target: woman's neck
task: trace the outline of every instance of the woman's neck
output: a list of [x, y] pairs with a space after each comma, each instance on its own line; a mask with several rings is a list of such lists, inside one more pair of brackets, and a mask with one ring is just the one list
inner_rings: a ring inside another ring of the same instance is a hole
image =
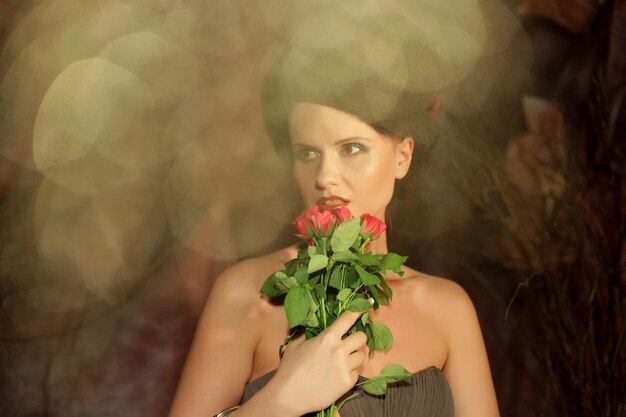
[[384, 231], [380, 236], [369, 244], [369, 250], [376, 253], [383, 253], [383, 254], [388, 252], [387, 240], [386, 235], [386, 231]]

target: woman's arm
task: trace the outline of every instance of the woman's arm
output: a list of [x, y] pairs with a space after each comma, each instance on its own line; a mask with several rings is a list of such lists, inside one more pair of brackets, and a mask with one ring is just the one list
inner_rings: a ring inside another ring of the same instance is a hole
[[[258, 417], [265, 416], [288, 417], [293, 416], [298, 417], [304, 414], [317, 411], [327, 407], [354, 386], [358, 379], [358, 369], [368, 360], [367, 337], [363, 332], [357, 332], [342, 339], [342, 337], [363, 313], [345, 312], [327, 329], [311, 340], [306, 341], [301, 337], [290, 343], [286, 348], [281, 362], [273, 379], [249, 401], [233, 414], [237, 417]], [[265, 414], [269, 411], [279, 414]]]
[[[256, 345], [262, 335], [263, 316], [258, 313], [261, 301], [257, 288], [245, 287], [252, 281], [249, 274], [259, 274], [249, 263], [242, 263], [228, 270], [218, 279], [210, 295], [200, 321], [180, 382], [169, 417], [211, 416], [240, 401], [245, 383], [250, 377]], [[342, 339], [343, 335], [361, 315], [357, 313], [348, 312], [339, 317], [328, 329], [309, 341], [299, 339], [289, 344], [275, 375], [265, 387], [232, 415], [239, 417], [294, 417], [326, 407], [350, 389], [358, 379], [357, 369], [367, 361], [367, 339], [364, 333], [358, 332]]]
[[439, 314], [443, 321], [448, 343], [448, 353], [445, 365], [443, 370], [451, 388], [453, 396], [456, 417], [499, 417], [499, 412], [487, 355], [480, 327], [472, 301], [462, 287], [448, 280], [443, 295], [444, 302], [439, 305]]
[[203, 417], [212, 416], [227, 407], [238, 403], [242, 395], [243, 388], [251, 372], [254, 348], [260, 336], [253, 315], [253, 307], [258, 301], [258, 289], [254, 290], [250, 287], [250, 277], [246, 265], [238, 264], [224, 272], [216, 281], [211, 291], [199, 321], [194, 339], [188, 355], [170, 413], [170, 417]]

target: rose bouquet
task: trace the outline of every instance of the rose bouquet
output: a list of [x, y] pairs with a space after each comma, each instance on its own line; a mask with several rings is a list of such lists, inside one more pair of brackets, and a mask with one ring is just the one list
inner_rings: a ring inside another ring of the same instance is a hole
[[[338, 316], [347, 310], [364, 313], [346, 334], [362, 331], [367, 335], [370, 353], [377, 351], [387, 351], [392, 345], [393, 337], [387, 326], [382, 323], [373, 321], [369, 312], [389, 303], [392, 298], [392, 290], [383, 277], [387, 270], [402, 275], [401, 267], [407, 258], [394, 253], [380, 254], [369, 251], [369, 243], [377, 238], [384, 232], [386, 225], [376, 217], [366, 214], [360, 217], [354, 217], [347, 208], [329, 209], [313, 206], [302, 213], [294, 222], [298, 237], [303, 239], [309, 244], [299, 251], [297, 257], [285, 263], [285, 268], [270, 275], [265, 281], [260, 292], [269, 297], [284, 297], [284, 305], [289, 327], [293, 330], [281, 347], [281, 353], [290, 340], [303, 332], [307, 339], [314, 337], [331, 325]], [[389, 383], [400, 381], [412, 375], [398, 363], [385, 366], [379, 375], [357, 385], [368, 394], [381, 395], [385, 393]], [[333, 404], [328, 408], [317, 413], [317, 417], [332, 417], [345, 402], [361, 393], [358, 391], [337, 405]]]

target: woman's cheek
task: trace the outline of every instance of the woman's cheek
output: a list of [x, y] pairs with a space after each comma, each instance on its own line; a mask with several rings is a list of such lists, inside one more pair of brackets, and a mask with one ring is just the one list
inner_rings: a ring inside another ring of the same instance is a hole
[[354, 171], [357, 175], [357, 177], [361, 179], [360, 182], [367, 183], [369, 189], [371, 189], [381, 183], [381, 180], [385, 173], [381, 168], [380, 161], [375, 158], [360, 158], [360, 160], [355, 163], [354, 167]]
[[307, 207], [314, 204], [315, 182], [315, 178], [314, 171], [309, 164], [295, 163], [293, 174], [302, 198], [303, 202]]
[[367, 154], [363, 154], [361, 155], [356, 155], [345, 159], [344, 163], [350, 173], [354, 173], [360, 176], [367, 175], [369, 176], [374, 169], [377, 162], [371, 155]]

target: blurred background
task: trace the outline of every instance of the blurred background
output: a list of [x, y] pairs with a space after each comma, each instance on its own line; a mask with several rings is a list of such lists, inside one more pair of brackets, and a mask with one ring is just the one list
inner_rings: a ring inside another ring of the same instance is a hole
[[[204, 300], [217, 274], [237, 260], [270, 251], [294, 241], [289, 223], [302, 210], [287, 162], [275, 152], [263, 124], [260, 94], [264, 74], [283, 43], [282, 34], [295, 26], [301, 43], [316, 48], [341, 36], [320, 40], [307, 36], [309, 26], [325, 20], [300, 21], [297, 1], [102, 0], [0, 0], [0, 416], [166, 416]], [[462, 11], [428, 0], [424, 9], [402, 9], [415, 20], [419, 39], [431, 39], [433, 56], [455, 69], [440, 78], [436, 89], [441, 137], [428, 158], [418, 163], [415, 179], [400, 197], [390, 225], [391, 250], [408, 256], [411, 267], [458, 281], [475, 301], [485, 338], [502, 416], [626, 416], [626, 0], [509, 0], [501, 9], [486, 1], [472, 2]], [[375, 16], [380, 1], [344, 1], [335, 15], [355, 23]], [[342, 34], [342, 20], [337, 20], [328, 32]], [[376, 55], [395, 52], [389, 45], [374, 51]], [[430, 69], [407, 66], [408, 73]]]

